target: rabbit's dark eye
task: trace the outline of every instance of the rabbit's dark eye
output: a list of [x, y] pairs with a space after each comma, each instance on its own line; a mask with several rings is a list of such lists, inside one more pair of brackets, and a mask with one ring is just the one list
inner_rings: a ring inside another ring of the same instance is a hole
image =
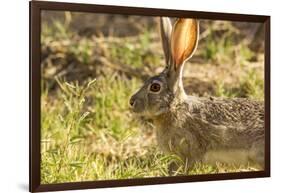
[[161, 85], [158, 83], [152, 83], [150, 86], [150, 91], [155, 92], [156, 92], [160, 91]]

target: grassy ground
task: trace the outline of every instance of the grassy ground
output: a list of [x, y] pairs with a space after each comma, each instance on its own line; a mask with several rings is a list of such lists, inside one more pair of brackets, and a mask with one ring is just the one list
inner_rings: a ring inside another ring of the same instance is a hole
[[[215, 166], [204, 165], [199, 163], [187, 174], [184, 163], [175, 155], [168, 155], [158, 150], [153, 127], [150, 123], [139, 121], [131, 114], [128, 108], [128, 99], [140, 86], [147, 77], [160, 71], [164, 65], [161, 47], [154, 20], [148, 22], [144, 19], [139, 22], [151, 27], [141, 28], [135, 27], [134, 21], [140, 19], [136, 17], [124, 18], [117, 16], [114, 21], [119, 25], [118, 21], [131, 21], [134, 34], [124, 35], [124, 31], [119, 35], [105, 35], [102, 27], [96, 27], [101, 31], [90, 34], [94, 30], [78, 31], [72, 30], [71, 25], [75, 22], [75, 18], [72, 14], [66, 13], [53, 19], [47, 14], [43, 17], [42, 28], [42, 84], [41, 107], [41, 183], [53, 183], [113, 179], [136, 178], [160, 176], [168, 176], [168, 167], [171, 162], [177, 162], [180, 167], [175, 175], [247, 171], [256, 169], [249, 166], [232, 166], [219, 163]], [[236, 23], [202, 21], [201, 25], [203, 29], [198, 50], [192, 60], [186, 64], [185, 81], [187, 92], [194, 95], [204, 96], [208, 95], [226, 97], [244, 97], [263, 100], [263, 49], [255, 50], [251, 49], [250, 36], [237, 29]], [[76, 17], [85, 18], [81, 14]], [[108, 18], [98, 18], [102, 21]]]

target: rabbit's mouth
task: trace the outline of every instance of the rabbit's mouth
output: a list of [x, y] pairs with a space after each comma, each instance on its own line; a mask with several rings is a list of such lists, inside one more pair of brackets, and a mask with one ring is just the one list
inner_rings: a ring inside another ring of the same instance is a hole
[[132, 104], [131, 105], [130, 111], [134, 114], [138, 116], [147, 116], [148, 114], [147, 110], [146, 109], [145, 105], [142, 105], [138, 102], [140, 101], [136, 101], [134, 102], [136, 103]]
[[136, 104], [135, 104], [130, 108], [131, 112], [132, 112], [137, 115], [138, 115], [142, 116], [146, 114], [145, 112], [146, 112], [145, 108], [142, 106], [140, 106]]
[[130, 106], [130, 110], [134, 113], [138, 114], [142, 114], [146, 109], [145, 104], [144, 106], [142, 100], [141, 100], [138, 98], [134, 96], [132, 97], [131, 98], [129, 102]]

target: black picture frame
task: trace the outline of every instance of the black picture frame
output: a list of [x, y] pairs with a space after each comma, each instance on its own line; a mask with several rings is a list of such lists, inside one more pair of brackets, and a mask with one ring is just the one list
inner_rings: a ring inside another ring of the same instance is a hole
[[[30, 170], [29, 179], [29, 191], [35, 192], [69, 190], [94, 188], [115, 187], [141, 185], [175, 183], [203, 181], [235, 179], [249, 178], [270, 177], [270, 16], [223, 13], [177, 10], [131, 7], [85, 4], [38, 1], [29, 1], [30, 17], [30, 31], [29, 35], [30, 43], [30, 63], [29, 70], [30, 74], [29, 79], [30, 88], [29, 105], [30, 128], [29, 153], [29, 166]], [[118, 14], [133, 15], [156, 16], [185, 17], [195, 17], [200, 19], [223, 20], [236, 21], [257, 22], [265, 24], [265, 64], [264, 79], [265, 87], [264, 91], [265, 101], [265, 167], [264, 171], [257, 171], [233, 173], [213, 174], [185, 176], [164, 177], [160, 177], [136, 179], [112, 180], [90, 181], [53, 184], [41, 184], [40, 181], [40, 107], [41, 86], [40, 82], [41, 78], [40, 53], [41, 47], [40, 42], [41, 10], [72, 11]]]

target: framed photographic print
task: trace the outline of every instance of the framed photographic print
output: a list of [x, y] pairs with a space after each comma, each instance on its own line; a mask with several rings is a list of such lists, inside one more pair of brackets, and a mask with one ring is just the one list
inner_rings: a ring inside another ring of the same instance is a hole
[[30, 191], [35, 192], [138, 185], [265, 177], [270, 177], [270, 16], [159, 9], [67, 3], [31, 1], [30, 6]]

